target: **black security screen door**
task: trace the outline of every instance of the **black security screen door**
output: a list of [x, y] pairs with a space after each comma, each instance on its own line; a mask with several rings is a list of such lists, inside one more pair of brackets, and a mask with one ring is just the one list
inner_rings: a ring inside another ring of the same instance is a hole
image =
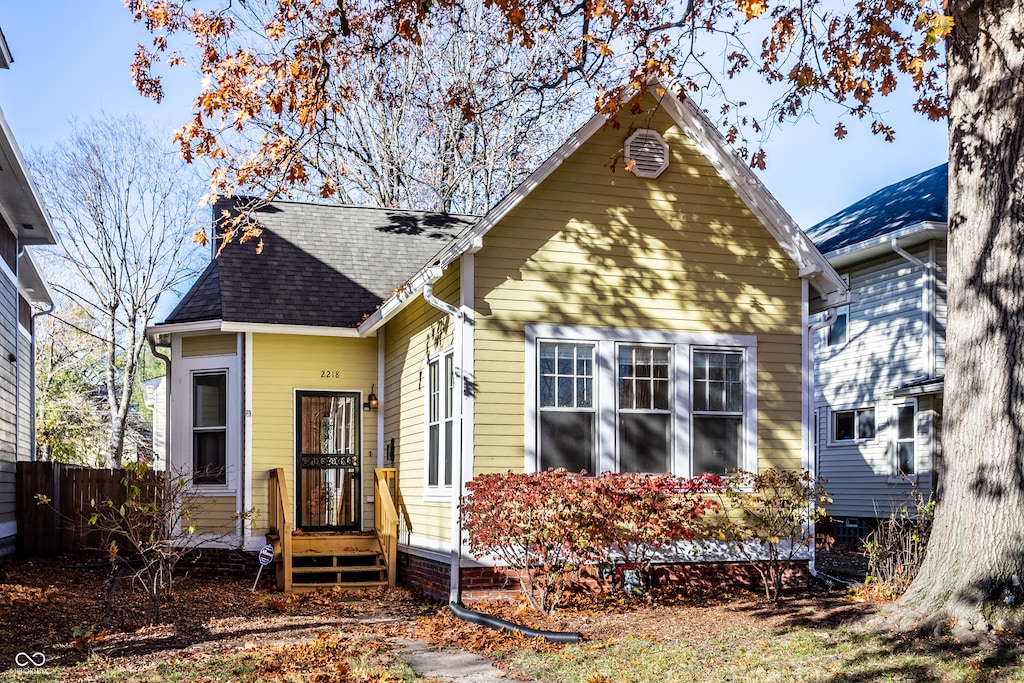
[[361, 438], [359, 426], [360, 396], [355, 393], [323, 392], [298, 392], [296, 402], [296, 445], [297, 459], [296, 494], [298, 527], [310, 530], [359, 530], [361, 478], [360, 473]]

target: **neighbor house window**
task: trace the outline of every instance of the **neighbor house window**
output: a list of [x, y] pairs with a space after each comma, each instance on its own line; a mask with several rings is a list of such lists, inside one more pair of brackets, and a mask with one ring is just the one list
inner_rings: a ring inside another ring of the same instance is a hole
[[699, 350], [694, 352], [692, 366], [693, 388], [693, 474], [712, 473], [722, 473], [739, 466], [742, 458], [743, 410], [744, 387], [743, 380], [743, 354], [738, 352], [720, 352]]
[[832, 442], [858, 441], [869, 440], [875, 438], [876, 432], [875, 409], [873, 407], [847, 410], [836, 410], [832, 412]]
[[670, 354], [669, 348], [623, 345], [618, 348], [618, 436], [619, 472], [649, 472], [662, 473], [671, 471]]
[[193, 418], [192, 422], [193, 462], [193, 481], [197, 484], [226, 484], [226, 443], [227, 421], [226, 396], [227, 374], [223, 372], [193, 374]]
[[595, 439], [596, 413], [594, 397], [594, 364], [595, 346], [590, 344], [542, 342], [539, 346], [539, 395], [538, 400], [540, 427], [540, 469], [565, 468], [574, 472], [586, 471], [594, 474], [596, 466]]
[[606, 472], [675, 473], [684, 476], [725, 471], [736, 466], [755, 470], [757, 454], [756, 426], [757, 422], [756, 337], [752, 335], [703, 334], [667, 331], [598, 329], [568, 326], [527, 325], [527, 356], [532, 375], [527, 377], [527, 390], [534, 392], [527, 407], [526, 441], [527, 469], [540, 471], [561, 467], [573, 472], [601, 473]]
[[838, 346], [846, 344], [848, 340], [849, 307], [845, 306], [840, 308], [837, 312], [836, 320], [827, 329], [827, 346]]
[[916, 474], [916, 464], [915, 460], [916, 448], [916, 425], [917, 409], [916, 402], [912, 401], [895, 406], [895, 441], [894, 445], [895, 461], [895, 474], [912, 475]]
[[455, 391], [454, 362], [453, 353], [449, 351], [430, 360], [427, 369], [428, 378], [427, 415], [428, 432], [427, 483], [429, 487], [450, 487], [452, 483], [452, 464], [454, 448], [454, 409], [456, 396]]

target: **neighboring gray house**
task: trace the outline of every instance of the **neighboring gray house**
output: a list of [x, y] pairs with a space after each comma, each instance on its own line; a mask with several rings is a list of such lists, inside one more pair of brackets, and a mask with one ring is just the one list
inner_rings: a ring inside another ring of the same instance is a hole
[[829, 513], [836, 520], [834, 530], [837, 541], [853, 541], [865, 535], [875, 519], [888, 517], [893, 507], [905, 503], [915, 481], [925, 495], [934, 490], [940, 454], [945, 346], [946, 300], [947, 168], [944, 164], [872, 194], [807, 230], [809, 237], [860, 297], [857, 303], [839, 310], [831, 326], [823, 326], [815, 341], [816, 473], [828, 480], [827, 488], [835, 495]]
[[[15, 473], [17, 460], [32, 460], [35, 454], [34, 411], [34, 344], [33, 305], [53, 306], [46, 284], [25, 246], [55, 244], [54, 234], [19, 149], [5, 119], [0, 111], [0, 558], [14, 552], [17, 527], [15, 512]], [[0, 32], [0, 68], [7, 68], [12, 59]]]

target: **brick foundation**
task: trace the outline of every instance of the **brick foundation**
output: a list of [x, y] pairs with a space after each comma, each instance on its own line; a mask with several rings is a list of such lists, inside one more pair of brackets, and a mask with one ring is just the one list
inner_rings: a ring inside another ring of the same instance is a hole
[[[207, 548], [194, 549], [180, 560], [175, 568], [177, 572], [211, 573], [226, 574], [237, 577], [246, 574], [255, 575], [260, 566], [255, 552], [247, 552], [237, 549]], [[273, 576], [273, 572], [265, 569], [263, 574]]]
[[[763, 590], [760, 576], [751, 564], [744, 562], [694, 563], [654, 566], [651, 580], [657, 585], [677, 583], [706, 588], [725, 586], [738, 586], [758, 591]], [[517, 572], [488, 567], [473, 567], [461, 569], [462, 602], [471, 602], [480, 600], [509, 599], [520, 593]], [[447, 600], [449, 595], [450, 568], [447, 563], [399, 552], [399, 581], [435, 599]], [[809, 575], [807, 561], [788, 562], [784, 586], [789, 589], [806, 587]], [[590, 582], [594, 589], [598, 589], [597, 582]]]

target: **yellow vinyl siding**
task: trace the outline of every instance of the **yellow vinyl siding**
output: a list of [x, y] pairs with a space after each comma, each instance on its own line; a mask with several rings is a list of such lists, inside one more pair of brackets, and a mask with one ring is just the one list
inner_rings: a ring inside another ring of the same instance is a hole
[[[235, 498], [233, 494], [227, 497], [205, 496], [198, 496], [190, 500], [191, 509], [196, 513], [192, 522], [196, 526], [195, 533], [209, 536], [213, 539], [226, 541], [237, 538], [238, 523], [236, 519]], [[187, 525], [189, 521], [183, 521], [183, 525]]]
[[211, 335], [185, 336], [181, 337], [181, 356], [186, 357], [192, 357], [222, 355], [235, 355], [237, 351], [237, 334], [212, 334]]
[[[364, 399], [377, 379], [377, 342], [375, 338], [362, 339], [270, 334], [253, 334], [251, 343], [252, 363], [250, 382], [252, 415], [247, 424], [252, 451], [253, 505], [262, 513], [253, 526], [255, 536], [265, 533], [267, 522], [269, 469], [284, 467], [289, 495], [295, 500], [295, 390], [362, 392]], [[362, 465], [363, 497], [373, 495], [373, 470], [376, 465], [377, 412], [360, 410], [363, 453]], [[370, 530], [373, 525], [373, 505], [367, 501], [363, 506], [363, 527]]]
[[627, 137], [628, 121], [618, 130], [609, 126], [597, 132], [484, 237], [483, 248], [475, 257], [475, 473], [521, 469], [524, 465], [524, 402], [534, 398], [524, 396], [525, 325], [535, 323], [607, 328], [627, 328], [752, 335], [758, 338], [758, 465], [797, 467], [801, 464], [801, 288], [796, 266], [725, 181], [663, 111], [632, 126], [658, 129], [670, 146], [671, 164], [658, 179], [637, 179], [619, 163], [613, 172], [608, 165]]
[[[412, 521], [412, 534], [445, 543], [450, 539], [451, 506], [449, 502], [425, 499], [426, 485], [425, 399], [426, 387], [426, 363], [429, 358], [452, 347], [454, 340], [454, 322], [451, 317], [429, 305], [419, 296], [390, 321], [385, 327], [385, 392], [382, 398], [385, 424], [384, 439], [386, 445], [394, 437], [402, 499]], [[459, 265], [457, 261], [445, 271], [441, 279], [434, 286], [434, 295], [441, 300], [458, 306], [459, 298]]]

